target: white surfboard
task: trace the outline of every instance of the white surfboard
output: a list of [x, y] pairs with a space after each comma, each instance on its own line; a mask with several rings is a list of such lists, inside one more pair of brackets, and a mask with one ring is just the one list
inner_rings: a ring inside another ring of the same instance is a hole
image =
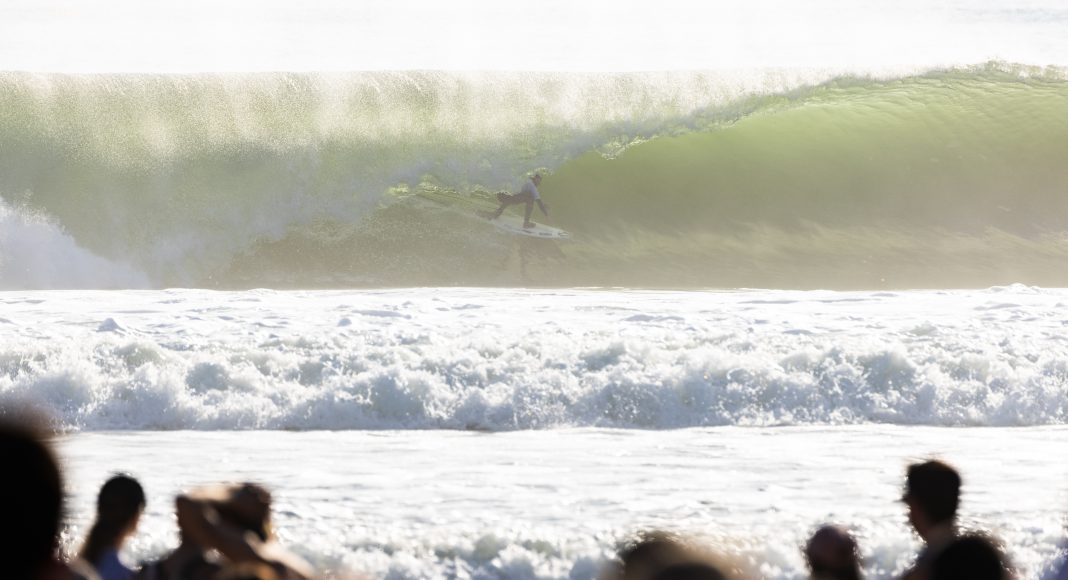
[[503, 215], [494, 219], [490, 219], [487, 214], [489, 212], [477, 212], [480, 216], [486, 219], [500, 231], [507, 233], [545, 239], [563, 240], [567, 240], [571, 238], [571, 234], [564, 230], [543, 224], [535, 223], [533, 227], [527, 228], [523, 228], [523, 219], [516, 216]]

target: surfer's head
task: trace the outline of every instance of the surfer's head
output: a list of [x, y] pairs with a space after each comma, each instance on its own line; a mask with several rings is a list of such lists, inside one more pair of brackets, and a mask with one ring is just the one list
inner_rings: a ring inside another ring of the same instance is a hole
[[540, 174], [539, 173], [535, 173], [531, 178], [532, 182], [536, 185], [539, 185], [542, 179]]

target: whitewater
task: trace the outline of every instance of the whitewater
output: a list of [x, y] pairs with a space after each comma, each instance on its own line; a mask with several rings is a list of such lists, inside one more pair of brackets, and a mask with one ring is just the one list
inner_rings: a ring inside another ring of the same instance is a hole
[[1015, 285], [984, 290], [868, 292], [745, 290], [724, 291], [552, 290], [461, 288], [323, 291], [11, 291], [2, 295], [0, 387], [4, 403], [47, 410], [53, 416], [74, 485], [66, 544], [74, 548], [89, 522], [96, 488], [114, 470], [128, 471], [144, 481], [151, 497], [140, 533], [126, 549], [131, 562], [161, 554], [176, 541], [170, 497], [189, 486], [220, 480], [260, 480], [275, 490], [280, 537], [320, 568], [338, 576], [356, 571], [378, 577], [593, 578], [618, 544], [640, 529], [667, 529], [694, 534], [737, 556], [757, 574], [792, 578], [805, 574], [799, 548], [813, 528], [828, 520], [848, 525], [861, 537], [868, 573], [883, 578], [903, 571], [916, 547], [897, 498], [907, 462], [935, 456], [954, 462], [965, 474], [964, 522], [999, 534], [1024, 577], [1040, 577], [1059, 554], [1064, 496], [1068, 346], [1064, 339], [1068, 292]]
[[930, 291], [853, 293], [777, 291], [661, 292], [612, 290], [414, 289], [380, 291], [220, 292], [193, 290], [122, 292], [52, 291], [2, 294], [4, 353], [0, 361], [0, 388], [6, 397], [22, 397], [51, 409], [64, 430], [340, 430], [453, 429], [491, 432], [570, 427], [661, 429], [719, 426], [832, 425], [874, 423], [957, 427], [1060, 425], [1068, 418], [1068, 347], [1063, 340], [1068, 292], [1017, 286], [981, 291]]
[[[148, 493], [148, 509], [122, 555], [130, 564], [154, 558], [177, 545], [173, 496], [201, 483], [253, 480], [272, 490], [278, 538], [331, 578], [594, 579], [620, 543], [642, 529], [687, 533], [730, 555], [756, 578], [805, 578], [801, 545], [820, 523], [845, 524], [858, 538], [868, 578], [894, 578], [920, 548], [898, 499], [908, 463], [938, 456], [963, 473], [962, 524], [1002, 538], [1021, 579], [1047, 578], [1066, 551], [1068, 399], [1068, 16], [1060, 0], [734, 2], [585, 3], [391, 2], [168, 2], [105, 1], [109, 9], [43, 0], [12, 0], [0, 13], [0, 413], [41, 412], [51, 419], [69, 490], [62, 548], [75, 552], [92, 520], [96, 491], [117, 470], [137, 476]], [[536, 171], [551, 213], [534, 219], [572, 233], [567, 243], [504, 235], [474, 213], [494, 206], [496, 192], [515, 191]]]

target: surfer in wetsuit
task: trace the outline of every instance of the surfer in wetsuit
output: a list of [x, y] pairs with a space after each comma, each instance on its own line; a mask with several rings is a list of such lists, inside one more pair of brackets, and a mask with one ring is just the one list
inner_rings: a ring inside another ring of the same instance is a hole
[[548, 216], [548, 210], [546, 205], [542, 201], [537, 187], [541, 181], [541, 175], [536, 173], [531, 179], [526, 182], [520, 192], [515, 194], [498, 193], [497, 198], [501, 205], [496, 211], [487, 215], [487, 219], [495, 219], [501, 215], [506, 208], [511, 205], [522, 204], [526, 204], [524, 222], [523, 227], [527, 229], [535, 227], [535, 224], [530, 220], [532, 213], [535, 201], [544, 215]]

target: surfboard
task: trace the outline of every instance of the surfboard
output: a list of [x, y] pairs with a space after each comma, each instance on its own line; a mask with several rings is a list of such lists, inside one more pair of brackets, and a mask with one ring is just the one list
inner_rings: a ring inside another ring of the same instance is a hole
[[441, 192], [421, 192], [412, 197], [429, 202], [446, 209], [462, 213], [471, 211], [479, 217], [486, 220], [499, 231], [505, 233], [543, 239], [562, 240], [571, 240], [571, 234], [564, 230], [538, 223], [531, 228], [522, 228], [523, 221], [521, 217], [515, 215], [505, 214], [495, 219], [491, 219], [493, 212], [480, 208], [485, 207], [485, 200], [460, 195]]
[[506, 233], [544, 239], [567, 240], [571, 238], [571, 234], [564, 230], [543, 224], [535, 223], [533, 227], [529, 228], [523, 228], [523, 219], [516, 216], [503, 215], [494, 219], [491, 212], [483, 211], [477, 211], [477, 215], [488, 221], [496, 228], [500, 231]]

